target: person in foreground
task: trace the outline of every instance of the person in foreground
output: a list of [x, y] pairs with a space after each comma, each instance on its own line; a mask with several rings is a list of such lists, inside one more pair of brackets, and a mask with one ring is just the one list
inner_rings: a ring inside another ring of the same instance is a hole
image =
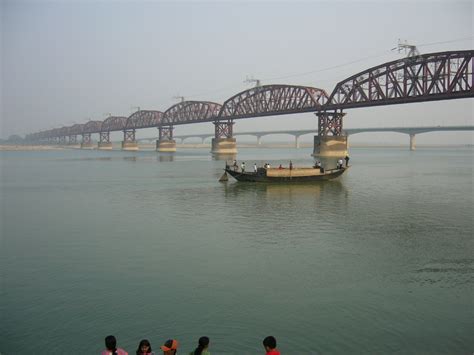
[[136, 355], [154, 355], [154, 353], [152, 350], [150, 342], [146, 339], [144, 339], [140, 341], [138, 348], [136, 351]]
[[117, 344], [116, 338], [112, 335], [110, 335], [105, 338], [105, 343], [106, 349], [102, 351], [101, 355], [128, 355], [128, 353], [124, 350], [120, 348], [117, 348], [116, 344]]
[[267, 336], [263, 341], [263, 345], [265, 349], [266, 353], [266, 355], [280, 355], [280, 352], [277, 350], [276, 345], [276, 339], [272, 336]]
[[169, 339], [160, 347], [163, 351], [163, 355], [174, 355], [178, 352], [177, 351], [179, 345], [177, 340], [173, 339]]
[[188, 355], [210, 355], [210, 352], [208, 352], [209, 343], [210, 341], [208, 337], [204, 336], [200, 338], [199, 337], [198, 346], [194, 351], [190, 352], [190, 354]]

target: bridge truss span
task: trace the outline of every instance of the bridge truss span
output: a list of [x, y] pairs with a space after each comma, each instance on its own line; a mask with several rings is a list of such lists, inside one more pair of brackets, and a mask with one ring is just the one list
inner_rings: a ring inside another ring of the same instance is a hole
[[104, 132], [119, 131], [124, 130], [127, 122], [127, 117], [117, 116], [111, 116], [104, 120], [101, 126], [100, 132]]
[[163, 114], [161, 111], [145, 110], [141, 110], [134, 113], [126, 119], [125, 128], [128, 129], [135, 129], [144, 128], [157, 127], [161, 122]]
[[327, 94], [324, 90], [312, 87], [285, 85], [267, 85], [265, 86], [260, 86], [241, 92], [225, 101], [219, 114], [219, 119], [224, 119], [229, 118], [233, 119], [286, 114], [318, 111], [326, 102], [328, 98]]
[[474, 96], [473, 74], [474, 64], [474, 50], [445, 52], [427, 54], [398, 60], [379, 65], [352, 76], [337, 84], [330, 97], [325, 109], [340, 109], [383, 105], [409, 103], [470, 97]]
[[169, 108], [163, 115], [161, 125], [165, 126], [165, 125], [169, 126], [173, 125], [190, 123], [205, 122], [212, 121], [216, 119], [221, 108], [220, 104], [214, 102], [204, 101], [183, 101]]

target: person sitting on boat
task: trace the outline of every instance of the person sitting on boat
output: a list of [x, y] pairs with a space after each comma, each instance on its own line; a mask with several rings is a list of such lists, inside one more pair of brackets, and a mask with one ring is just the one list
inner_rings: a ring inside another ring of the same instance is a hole
[[245, 162], [242, 162], [241, 165], [241, 172], [244, 173], [245, 171]]
[[343, 161], [344, 160], [340, 159], [337, 161], [337, 167], [338, 169], [342, 169], [343, 165]]
[[314, 166], [314, 168], [320, 168], [321, 166], [321, 162], [319, 161], [317, 161]]
[[267, 164], [267, 169], [270, 169], [271, 167], [271, 166], [268, 162]]
[[235, 159], [233, 162], [233, 167], [234, 171], [237, 171], [238, 169], [237, 161]]
[[282, 170], [283, 168], [281, 164], [280, 164], [278, 168], [278, 169]]

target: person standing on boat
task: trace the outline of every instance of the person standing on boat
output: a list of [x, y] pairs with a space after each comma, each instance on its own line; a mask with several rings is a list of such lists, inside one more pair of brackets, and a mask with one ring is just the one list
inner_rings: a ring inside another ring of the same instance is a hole
[[242, 162], [241, 165], [241, 172], [244, 173], [245, 171], [245, 162]]
[[237, 160], [235, 160], [234, 159], [233, 164], [234, 171], [237, 171], [238, 169], [238, 167]]
[[348, 163], [350, 159], [348, 155], [346, 155], [344, 159], [345, 159], [345, 166], [348, 167]]
[[254, 163], [254, 173], [257, 173], [257, 165], [258, 164]]
[[289, 169], [292, 170], [293, 168], [293, 164], [291, 160], [290, 159], [289, 165]]

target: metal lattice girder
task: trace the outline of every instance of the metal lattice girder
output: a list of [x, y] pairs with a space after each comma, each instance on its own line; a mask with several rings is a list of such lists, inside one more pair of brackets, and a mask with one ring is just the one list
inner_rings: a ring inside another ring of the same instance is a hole
[[233, 134], [233, 127], [234, 123], [230, 118], [229, 120], [221, 121], [216, 121], [214, 122], [215, 128], [215, 137], [216, 139], [221, 138], [232, 138]]
[[59, 137], [59, 128], [54, 129], [50, 130], [49, 129], [48, 137], [53, 138]]
[[126, 124], [127, 118], [127, 117], [116, 116], [112, 116], [105, 119], [102, 123], [102, 125], [100, 130], [101, 132], [120, 131], [124, 129]]
[[74, 144], [77, 143], [77, 135], [69, 135], [68, 143], [70, 144]]
[[100, 132], [99, 135], [99, 142], [102, 143], [110, 143], [110, 132]]
[[242, 92], [225, 101], [220, 112], [219, 117], [225, 118], [226, 117], [234, 119], [261, 116], [288, 114], [292, 113], [311, 112], [319, 110], [322, 105], [326, 103], [328, 96], [324, 90], [311, 87], [284, 85], [268, 85], [253, 88]]
[[83, 133], [97, 133], [101, 131], [102, 121], [90, 121], [85, 124], [84, 125], [82, 134]]
[[84, 124], [75, 124], [69, 128], [69, 134], [71, 135], [75, 135], [82, 134], [83, 130]]
[[221, 105], [217, 103], [204, 101], [183, 101], [169, 108], [163, 115], [162, 124], [165, 125], [173, 125], [187, 123], [213, 121], [218, 115], [221, 108]]
[[128, 129], [134, 128], [136, 129], [141, 128], [145, 128], [156, 127], [160, 124], [162, 119], [163, 113], [159, 111], [141, 110], [136, 112], [129, 116], [125, 124], [125, 128]]
[[135, 142], [135, 129], [130, 129], [132, 130], [125, 130], [123, 131], [124, 135], [124, 142]]
[[159, 140], [173, 140], [173, 126], [160, 126], [158, 127], [159, 131]]
[[64, 137], [65, 140], [65, 136], [68, 136], [69, 134], [69, 128], [71, 127], [63, 127], [59, 129], [58, 134], [60, 137]]
[[316, 113], [318, 120], [318, 134], [321, 138], [321, 136], [338, 136], [342, 135], [343, 131], [343, 118], [345, 115], [345, 113], [336, 111], [332, 112], [321, 111]]
[[398, 60], [379, 65], [352, 76], [337, 84], [331, 95], [328, 104], [323, 109], [339, 109], [360, 107], [395, 104], [474, 97], [473, 73], [474, 67], [474, 50], [445, 52], [427, 54]]

